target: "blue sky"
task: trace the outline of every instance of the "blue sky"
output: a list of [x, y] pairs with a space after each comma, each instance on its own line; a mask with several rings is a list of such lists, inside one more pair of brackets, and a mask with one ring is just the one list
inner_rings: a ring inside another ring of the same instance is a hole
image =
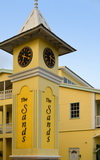
[[[68, 67], [85, 80], [93, 86], [100, 89], [100, 75], [99, 71], [100, 65], [100, 0], [62, 0], [64, 1], [56, 0], [39, 0], [39, 9], [54, 33], [70, 45], [76, 49], [77, 49], [77, 51], [60, 57], [59, 60], [59, 66], [66, 66]], [[34, 0], [16, 0], [18, 1], [10, 0], [0, 0], [0, 42], [13, 36], [16, 35], [34, 7]], [[11, 55], [0, 50], [0, 68], [3, 68], [8, 69], [6, 68], [12, 69], [12, 57]]]

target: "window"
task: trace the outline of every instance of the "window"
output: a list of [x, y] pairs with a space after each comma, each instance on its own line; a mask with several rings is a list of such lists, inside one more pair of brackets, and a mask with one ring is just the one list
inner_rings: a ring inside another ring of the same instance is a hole
[[68, 79], [67, 81], [67, 78], [64, 77], [63, 81], [65, 82], [63, 83], [67, 83]]
[[70, 114], [71, 112], [70, 118], [79, 118], [80, 116], [80, 114], [79, 109], [80, 111], [79, 103], [71, 103], [70, 106]]
[[75, 83], [68, 79], [64, 77], [63, 80], [64, 83], [75, 85]]

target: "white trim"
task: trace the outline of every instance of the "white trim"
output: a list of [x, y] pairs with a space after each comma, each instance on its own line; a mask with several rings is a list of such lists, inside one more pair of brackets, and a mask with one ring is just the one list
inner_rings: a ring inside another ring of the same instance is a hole
[[62, 84], [60, 84], [60, 87], [69, 88], [79, 90], [90, 92], [96, 93], [100, 93], [100, 89], [90, 88], [76, 85]]
[[37, 68], [34, 68], [21, 72], [16, 73], [11, 75], [12, 76], [9, 76], [11, 80], [11, 82], [14, 82], [29, 78], [37, 76], [40, 76], [49, 80], [55, 83], [60, 84], [62, 80], [62, 77], [59, 76], [47, 70], [40, 67], [35, 67]]
[[95, 138], [100, 137], [100, 134], [96, 134], [96, 135], [92, 137]]
[[95, 129], [95, 124], [96, 126], [95, 121], [95, 94], [93, 92], [92, 97], [92, 128]]
[[47, 160], [54, 159], [58, 159], [62, 157], [60, 156], [54, 156], [56, 155], [53, 156], [49, 155], [51, 156], [47, 155], [11, 155], [10, 158], [17, 159], [23, 159], [21, 158], [28, 159], [26, 158], [31, 159], [49, 159]]

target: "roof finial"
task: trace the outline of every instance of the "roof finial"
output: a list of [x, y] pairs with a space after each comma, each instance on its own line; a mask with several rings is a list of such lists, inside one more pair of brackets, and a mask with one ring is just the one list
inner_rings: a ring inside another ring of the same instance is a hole
[[38, 0], [34, 0], [34, 8], [38, 9]]

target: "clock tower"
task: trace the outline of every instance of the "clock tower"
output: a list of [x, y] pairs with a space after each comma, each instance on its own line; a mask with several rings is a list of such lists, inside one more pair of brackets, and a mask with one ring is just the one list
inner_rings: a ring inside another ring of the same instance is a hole
[[56, 160], [60, 158], [58, 151], [58, 131], [59, 109], [59, 85], [62, 79], [58, 74], [58, 56], [60, 56], [74, 51], [76, 50], [62, 40], [56, 35], [53, 33], [43, 17], [38, 9], [38, 0], [35, 0], [35, 6], [32, 12], [21, 29], [17, 35], [5, 41], [0, 43], [0, 49], [2, 49], [13, 55], [13, 73], [10, 77], [13, 84], [13, 145], [11, 158], [14, 160], [45, 159], [54, 159]]

